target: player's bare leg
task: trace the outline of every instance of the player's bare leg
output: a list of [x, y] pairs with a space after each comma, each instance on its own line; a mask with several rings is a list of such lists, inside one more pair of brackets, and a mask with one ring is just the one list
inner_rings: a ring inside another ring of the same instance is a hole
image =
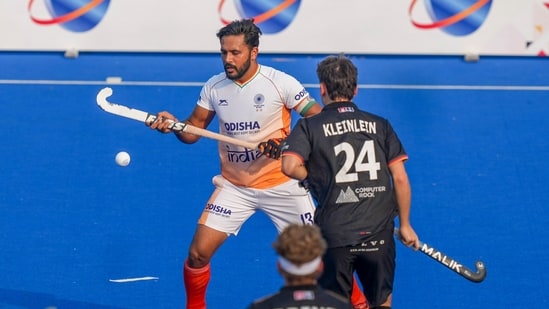
[[201, 224], [198, 224], [192, 242], [189, 249], [189, 253], [183, 269], [183, 274], [187, 299], [187, 309], [206, 309], [206, 304], [205, 297], [207, 288], [210, 278], [210, 260], [216, 251], [228, 237], [226, 233], [218, 231]]

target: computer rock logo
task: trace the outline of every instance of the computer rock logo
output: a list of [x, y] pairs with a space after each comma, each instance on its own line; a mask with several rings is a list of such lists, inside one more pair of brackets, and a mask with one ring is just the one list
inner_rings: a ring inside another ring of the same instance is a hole
[[[233, 0], [236, 7], [237, 11], [241, 18], [253, 18], [255, 23], [261, 28], [262, 33], [267, 34], [275, 34], [287, 28], [291, 22], [295, 19], [298, 10], [300, 6], [301, 0]], [[224, 17], [222, 11], [226, 1], [224, 0], [220, 0], [218, 7], [218, 12], [221, 22], [225, 25], [229, 24], [232, 21]]]
[[418, 0], [413, 0], [409, 8], [409, 14], [412, 24], [416, 27], [422, 29], [433, 29], [438, 28], [451, 35], [458, 36], [466, 36], [476, 31], [483, 24], [487, 17], [493, 0], [424, 0], [427, 11], [432, 21], [428, 23], [419, 22], [413, 19], [413, 12]]
[[42, 25], [59, 25], [65, 29], [74, 32], [84, 32], [93, 29], [104, 17], [110, 3], [110, 0], [44, 0], [46, 8], [51, 16], [50, 18], [46, 18], [34, 16], [33, 11], [35, 0], [29, 0], [27, 8], [31, 20], [37, 24]]

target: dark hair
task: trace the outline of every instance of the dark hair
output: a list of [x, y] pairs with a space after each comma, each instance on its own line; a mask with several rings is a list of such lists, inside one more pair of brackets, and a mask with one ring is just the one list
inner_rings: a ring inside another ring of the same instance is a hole
[[254, 24], [254, 19], [244, 19], [240, 20], [237, 20], [230, 23], [218, 31], [217, 36], [220, 40], [225, 36], [232, 35], [239, 35], [244, 34], [245, 38], [244, 39], [245, 43], [251, 48], [259, 46], [259, 38], [262, 33], [259, 27]]
[[324, 83], [326, 87], [329, 97], [333, 100], [340, 99], [351, 100], [354, 96], [357, 85], [358, 71], [356, 67], [351, 60], [342, 54], [335, 56], [328, 56], [317, 65], [317, 75], [320, 83]]

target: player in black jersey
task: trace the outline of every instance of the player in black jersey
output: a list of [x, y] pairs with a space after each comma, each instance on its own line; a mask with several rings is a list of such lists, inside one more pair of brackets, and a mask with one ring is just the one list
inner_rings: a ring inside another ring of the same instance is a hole
[[318, 203], [314, 220], [320, 227], [329, 248], [324, 256], [325, 271], [319, 281], [321, 286], [347, 297], [350, 295], [354, 270], [363, 286], [364, 292], [372, 308], [391, 308], [395, 263], [394, 220], [398, 215], [402, 242], [406, 245], [419, 249], [419, 240], [410, 222], [411, 189], [404, 164], [408, 157], [400, 141], [388, 120], [361, 110], [351, 101], [357, 92], [358, 70], [347, 56], [329, 56], [318, 64], [317, 73], [320, 83], [320, 92], [324, 106], [321, 113], [298, 121], [282, 149], [282, 171], [290, 177], [307, 182], [311, 193]]
[[317, 279], [323, 271], [323, 263], [321, 258], [326, 249], [326, 244], [317, 225], [291, 224], [284, 229], [278, 237], [273, 246], [278, 255], [278, 270], [285, 280], [285, 286], [281, 288], [279, 292], [254, 301], [247, 309], [309, 309], [313, 308], [336, 309], [351, 309], [352, 307], [348, 301], [340, 295], [323, 289], [317, 284]]

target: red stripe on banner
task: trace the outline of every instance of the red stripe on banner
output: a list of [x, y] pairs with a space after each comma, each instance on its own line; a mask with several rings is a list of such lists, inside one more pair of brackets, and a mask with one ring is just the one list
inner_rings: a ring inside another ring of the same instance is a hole
[[223, 5], [225, 1], [226, 0], [221, 0], [218, 6], [218, 14], [220, 17], [220, 21], [221, 19], [222, 24], [227, 25], [231, 22], [230, 21], [225, 19], [222, 17], [222, 13], [221, 13]]
[[294, 4], [296, 0], [287, 0], [272, 9], [271, 9], [266, 12], [259, 15], [254, 18], [254, 22], [257, 24], [267, 20], [271, 18], [290, 6]]
[[94, 0], [86, 5], [81, 7], [74, 11], [64, 15], [56, 17], [52, 19], [47, 20], [43, 19], [40, 19], [33, 17], [31, 11], [34, 0], [29, 0], [29, 3], [27, 7], [31, 19], [36, 23], [44, 25], [48, 25], [62, 23], [75, 19], [85, 14], [89, 11], [101, 4], [105, 0]]
[[[275, 16], [282, 11], [292, 5], [297, 1], [295, 0], [286, 0], [277, 6], [257, 16], [253, 17], [255, 25], [256, 24], [258, 24], [267, 20]], [[222, 8], [225, 2], [225, 0], [220, 0], [220, 2], [218, 6], [218, 13], [220, 17], [221, 22], [225, 25], [229, 24], [231, 21], [227, 20], [222, 17]]]
[[[490, 1], [488, 0], [480, 0], [474, 4], [470, 7], [463, 11], [455, 15], [445, 19], [429, 24], [423, 24], [415, 22], [413, 19], [411, 21], [413, 25], [419, 28], [426, 29], [430, 29], [434, 28], [445, 27], [460, 21], [464, 19], [471, 14], [485, 5]], [[413, 0], [408, 11], [411, 18], [412, 14], [412, 11], [414, 7], [418, 0]]]

